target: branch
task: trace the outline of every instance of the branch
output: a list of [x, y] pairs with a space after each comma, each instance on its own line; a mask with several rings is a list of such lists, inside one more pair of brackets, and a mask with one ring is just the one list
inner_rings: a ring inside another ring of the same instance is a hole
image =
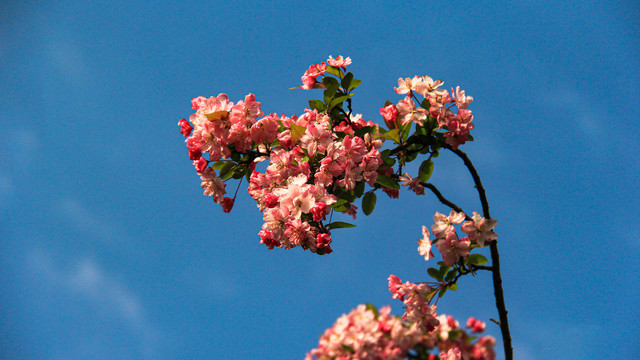
[[[493, 270], [492, 273], [493, 277], [494, 293], [496, 301], [496, 306], [500, 317], [499, 325], [501, 330], [505, 355], [506, 360], [513, 360], [513, 351], [511, 338], [505, 302], [504, 297], [500, 268], [499, 254], [497, 246], [497, 241], [493, 241], [490, 246]], [[454, 149], [447, 145], [445, 147], [461, 158], [473, 177], [476, 187], [478, 191], [483, 211], [483, 217], [490, 218], [489, 207], [485, 191], [483, 187], [479, 176], [471, 161], [465, 153], [457, 149]]]
[[436, 187], [436, 186], [430, 183], [428, 183], [420, 182], [420, 185], [431, 190], [436, 196], [440, 202], [448, 206], [457, 212], [464, 212], [461, 208], [452, 202], [446, 199]]

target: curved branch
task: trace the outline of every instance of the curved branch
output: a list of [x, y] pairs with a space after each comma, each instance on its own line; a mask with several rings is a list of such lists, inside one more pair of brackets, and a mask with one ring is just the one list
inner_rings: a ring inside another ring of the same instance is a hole
[[[505, 302], [501, 276], [499, 254], [496, 240], [491, 243], [490, 248], [493, 268], [492, 275], [494, 287], [494, 293], [500, 320], [499, 324], [502, 334], [505, 357], [508, 360], [513, 360], [513, 351], [511, 338]], [[483, 187], [479, 176], [473, 164], [466, 154], [460, 150], [451, 148], [448, 144], [445, 147], [461, 158], [473, 177], [475, 185], [478, 191], [483, 211], [483, 217], [490, 218], [489, 207], [485, 191]]]
[[419, 184], [426, 188], [430, 189], [436, 196], [441, 203], [448, 206], [457, 212], [461, 212], [464, 213], [464, 211], [458, 206], [445, 198], [435, 185], [428, 183], [420, 182]]

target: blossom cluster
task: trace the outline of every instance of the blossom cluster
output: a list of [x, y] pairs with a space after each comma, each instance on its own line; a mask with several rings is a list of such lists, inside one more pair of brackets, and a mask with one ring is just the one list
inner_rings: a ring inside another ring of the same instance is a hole
[[[495, 360], [495, 354], [494, 347], [496, 343], [494, 338], [490, 336], [483, 336], [474, 341], [475, 335], [484, 332], [484, 323], [471, 317], [467, 322], [467, 329], [460, 327], [458, 322], [453, 317], [442, 314], [436, 319], [437, 323], [429, 332], [422, 331], [416, 324], [411, 324], [395, 316], [390, 315], [390, 307], [386, 306], [378, 310], [371, 305], [360, 305], [348, 314], [343, 315], [329, 328], [321, 336], [318, 347], [307, 353], [305, 360], [355, 359], [378, 360], [397, 360], [406, 358], [410, 353], [435, 350], [441, 359], [466, 360]], [[430, 354], [429, 359], [436, 359], [435, 354]]]
[[[265, 116], [252, 93], [236, 104], [230, 102], [226, 94], [209, 98], [200, 97], [192, 99], [192, 107], [196, 112], [190, 116], [190, 123], [183, 118], [179, 123], [196, 170], [201, 177], [204, 194], [212, 197], [215, 202], [221, 204], [225, 212], [231, 211], [234, 199], [225, 197], [227, 177], [240, 178], [245, 175], [249, 181], [248, 192], [263, 213], [264, 224], [259, 234], [262, 243], [270, 249], [277, 247], [289, 249], [299, 246], [319, 254], [331, 253], [331, 224], [323, 224], [339, 197], [334, 194], [353, 192], [357, 185], [375, 187], [383, 162], [379, 150], [385, 140], [379, 136], [378, 125], [359, 116], [344, 112], [336, 118], [329, 115], [330, 105], [334, 108], [340, 104], [333, 102], [327, 104], [327, 110], [307, 109], [300, 117], [271, 114]], [[302, 77], [303, 88], [311, 88], [327, 69], [327, 65], [323, 62], [311, 66]], [[351, 63], [350, 58], [330, 57], [326, 62], [342, 75], [341, 70]], [[356, 206], [344, 201], [349, 206], [338, 210], [355, 216]], [[257, 162], [269, 161], [264, 173], [255, 170]], [[346, 93], [347, 89], [335, 87], [337, 95]], [[228, 176], [223, 179], [223, 172]]]
[[[468, 258], [472, 247], [484, 247], [485, 243], [489, 243], [497, 239], [497, 235], [493, 230], [497, 224], [497, 220], [493, 219], [486, 219], [476, 212], [473, 212], [473, 216], [462, 224], [461, 230], [468, 235], [460, 239], [455, 229], [454, 225], [462, 223], [467, 217], [464, 213], [452, 210], [448, 216], [438, 212], [433, 216], [434, 224], [431, 229], [437, 241], [435, 244], [443, 258], [444, 263], [449, 267], [456, 263], [462, 258], [464, 259]], [[418, 252], [428, 260], [433, 257], [433, 253], [431, 252], [432, 244], [428, 230], [423, 225], [423, 238], [419, 240]]]
[[[389, 104], [379, 110], [389, 128], [392, 129], [412, 123], [422, 126], [430, 115], [437, 120], [438, 128], [448, 130], [444, 135], [446, 143], [455, 149], [469, 140], [470, 132], [474, 127], [472, 113], [468, 108], [469, 104], [473, 101], [473, 97], [469, 96], [458, 86], [455, 90], [451, 89], [451, 93], [444, 89], [439, 88], [444, 84], [441, 80], [434, 80], [428, 76], [416, 76], [412, 78], [398, 79], [398, 87], [394, 88], [396, 94], [407, 95], [396, 104]], [[417, 99], [416, 94], [421, 95], [426, 101], [416, 103]], [[454, 104], [457, 108], [455, 114], [451, 109]]]
[[[266, 173], [253, 172], [250, 179], [249, 194], [257, 203], [265, 222], [260, 233], [261, 242], [270, 248], [281, 247], [288, 249], [298, 246], [316, 253], [318, 249], [323, 249], [321, 253], [330, 253], [330, 230], [321, 223], [331, 211], [330, 206], [338, 200], [337, 196], [330, 193], [340, 189], [347, 191], [353, 190], [359, 182], [365, 182], [374, 187], [378, 176], [377, 171], [382, 162], [378, 148], [382, 146], [382, 141], [374, 138], [368, 133], [362, 137], [355, 135], [355, 131], [366, 126], [376, 127], [374, 123], [366, 121], [360, 117], [354, 117], [333, 127], [328, 115], [307, 109], [302, 116], [290, 119], [281, 118], [283, 129], [278, 135], [279, 146], [272, 148]], [[336, 134], [338, 131], [347, 134], [341, 138]]]

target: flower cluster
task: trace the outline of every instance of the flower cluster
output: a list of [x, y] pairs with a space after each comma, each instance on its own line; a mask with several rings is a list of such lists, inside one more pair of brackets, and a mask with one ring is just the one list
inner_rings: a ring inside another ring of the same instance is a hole
[[[484, 247], [485, 243], [489, 243], [497, 239], [497, 235], [493, 230], [497, 224], [497, 220], [493, 219], [487, 219], [474, 212], [470, 221], [466, 221], [462, 224], [461, 230], [468, 235], [460, 239], [455, 229], [454, 225], [462, 223], [467, 218], [465, 214], [451, 210], [450, 214], [447, 216], [438, 212], [433, 216], [434, 224], [431, 229], [437, 241], [435, 244], [443, 258], [444, 263], [448, 266], [451, 266], [458, 262], [461, 258], [465, 259], [469, 257], [470, 251], [473, 247]], [[419, 240], [419, 245], [418, 252], [428, 260], [433, 257], [431, 250], [432, 244], [429, 238], [429, 232], [423, 225], [423, 238]]]
[[360, 305], [357, 308], [339, 318], [332, 327], [327, 329], [321, 337], [317, 348], [310, 351], [306, 356], [306, 360], [358, 359], [377, 360], [397, 360], [404, 359], [410, 349], [420, 342], [423, 333], [414, 326], [406, 326], [398, 317], [390, 316], [391, 308], [388, 306], [381, 308], [379, 312], [372, 306]]
[[436, 306], [429, 304], [433, 289], [425, 283], [412, 283], [407, 281], [403, 284], [399, 278], [394, 275], [390, 275], [388, 279], [389, 285], [389, 290], [392, 294], [392, 298], [402, 300], [405, 306], [405, 313], [401, 318], [407, 322], [415, 323], [421, 331], [426, 332], [432, 331], [439, 323], [436, 317]]
[[[345, 96], [352, 88], [341, 87], [333, 77], [327, 84], [335, 84], [332, 94], [321, 108], [306, 109], [300, 117], [271, 114], [265, 116], [252, 93], [234, 105], [224, 93], [212, 98], [197, 97], [192, 100], [192, 107], [196, 112], [190, 116], [190, 122], [182, 118], [179, 123], [196, 170], [201, 177], [204, 194], [211, 197], [229, 213], [235, 200], [226, 196], [226, 180], [232, 177], [238, 179], [245, 177], [249, 180], [248, 192], [263, 213], [264, 224], [259, 234], [262, 243], [271, 249], [278, 247], [289, 249], [299, 246], [319, 254], [331, 253], [331, 224], [322, 223], [333, 209], [355, 216], [357, 207], [350, 202], [363, 195], [364, 184], [375, 187], [383, 161], [378, 150], [383, 143], [377, 124], [341, 110], [342, 102], [351, 95]], [[314, 88], [318, 78], [327, 72], [327, 63], [311, 65], [302, 78], [303, 88]], [[327, 60], [329, 69], [341, 78], [347, 77], [341, 71], [351, 63], [351, 59], [339, 56]], [[264, 173], [255, 170], [257, 162], [269, 161]]]
[[[318, 347], [308, 352], [304, 360], [360, 359], [365, 360], [397, 360], [406, 358], [409, 354], [424, 356], [430, 351], [435, 350], [441, 359], [468, 360], [495, 360], [495, 339], [490, 336], [483, 336], [476, 339], [470, 333], [478, 334], [484, 331], [478, 331], [476, 323], [485, 324], [471, 317], [467, 322], [468, 325], [472, 320], [475, 327], [467, 325], [468, 329], [460, 328], [459, 323], [453, 317], [442, 314], [435, 320], [439, 323], [428, 332], [421, 331], [415, 324], [410, 324], [395, 316], [390, 316], [390, 307], [386, 306], [378, 310], [370, 304], [359, 306], [348, 314], [343, 315], [329, 328], [321, 336]], [[429, 354], [429, 359], [436, 359], [435, 354]]]
[[[446, 129], [445, 142], [455, 150], [469, 139], [470, 131], [474, 128], [472, 112], [467, 108], [473, 100], [472, 96], [467, 96], [464, 91], [458, 86], [455, 91], [451, 88], [451, 93], [444, 89], [439, 89], [444, 83], [440, 80], [434, 81], [430, 76], [416, 76], [412, 78], [398, 79], [398, 87], [394, 88], [397, 94], [407, 95], [396, 104], [389, 104], [379, 110], [389, 128], [392, 129], [412, 123], [422, 126], [430, 115], [437, 121], [438, 129]], [[426, 100], [420, 102], [416, 95], [420, 95]], [[455, 113], [450, 109], [454, 105], [458, 108]]]

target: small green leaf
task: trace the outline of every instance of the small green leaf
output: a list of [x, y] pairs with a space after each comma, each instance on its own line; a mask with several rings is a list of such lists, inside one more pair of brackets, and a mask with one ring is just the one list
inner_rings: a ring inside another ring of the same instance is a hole
[[345, 344], [341, 344], [342, 348], [347, 351], [351, 353], [355, 353], [355, 352], [354, 348]]
[[364, 192], [365, 188], [365, 182], [363, 181], [361, 181], [357, 183], [354, 189], [354, 194], [356, 198], [358, 198], [362, 196]]
[[234, 173], [234, 172], [230, 170], [232, 169], [237, 165], [233, 162], [226, 162], [226, 163], [222, 168], [220, 171], [219, 179], [224, 180], [228, 179], [232, 177]]
[[347, 90], [352, 90], [358, 87], [362, 82], [362, 81], [357, 79], [353, 79], [351, 82], [350, 88]]
[[334, 75], [338, 77], [341, 77], [341, 72], [340, 68], [339, 68], [332, 66], [328, 65], [326, 68], [326, 72], [330, 74]]
[[441, 298], [446, 292], [447, 291], [447, 287], [443, 287], [439, 292], [438, 296]]
[[334, 99], [330, 102], [330, 107], [333, 107], [339, 104], [341, 104], [347, 99], [354, 95], [353, 94], [349, 94], [347, 95], [338, 97]]
[[468, 264], [477, 265], [483, 265], [488, 263], [488, 259], [482, 255], [480, 254], [473, 254], [468, 257], [467, 262]]
[[250, 183], [250, 179], [251, 177], [252, 171], [251, 171], [248, 169], [245, 175], [245, 177], [248, 183], [249, 181]]
[[311, 109], [315, 109], [319, 111], [317, 112], [321, 112], [324, 111], [325, 107], [325, 104], [320, 100], [309, 100], [309, 105]]
[[210, 121], [219, 121], [225, 119], [227, 119], [230, 113], [229, 111], [223, 110], [205, 114], [205, 117]]
[[421, 103], [421, 107], [427, 110], [431, 109], [430, 108], [430, 103], [428, 99], [424, 99]]
[[445, 281], [448, 282], [452, 281], [455, 277], [457, 274], [457, 269], [452, 269], [452, 270], [448, 272], [445, 278]]
[[214, 170], [219, 170], [223, 168], [226, 163], [229, 163], [226, 161], [218, 161], [211, 166]]
[[442, 274], [436, 269], [431, 267], [427, 269], [428, 274], [433, 278], [441, 283], [443, 280]]
[[399, 143], [400, 141], [400, 136], [399, 129], [393, 129], [391, 130], [390, 130], [381, 135], [381, 137], [386, 138], [384, 139], [392, 140]]
[[368, 216], [372, 213], [374, 209], [376, 204], [377, 198], [376, 194], [373, 192], [368, 192], [368, 193], [364, 195], [362, 202], [362, 207], [364, 214]]
[[458, 290], [458, 286], [456, 282], [455, 284], [451, 284], [449, 287], [449, 289], [453, 290], [451, 291], [456, 291]]
[[332, 229], [345, 228], [352, 228], [356, 226], [356, 225], [350, 223], [335, 221], [337, 222], [333, 222], [326, 225], [326, 228], [330, 230]]
[[341, 206], [345, 204], [348, 204], [348, 201], [343, 199], [338, 199], [337, 201], [330, 205], [328, 206], [331, 208], [335, 208]]
[[370, 303], [365, 303], [366, 309], [367, 309], [373, 312], [375, 316], [375, 318], [376, 320], [379, 316], [379, 312], [377, 308], [372, 304]]
[[296, 125], [296, 124], [292, 122], [291, 125], [291, 129], [292, 139], [295, 143], [296, 142], [305, 134], [306, 130], [306, 128], [302, 126]]
[[399, 190], [400, 186], [397, 181], [389, 177], [381, 175], [378, 175], [377, 180], [377, 184], [393, 189]]
[[433, 172], [434, 166], [434, 165], [433, 161], [429, 160], [425, 160], [421, 165], [419, 169], [419, 177], [421, 182], [427, 182], [430, 178]]
[[350, 72], [348, 72], [343, 79], [341, 83], [342, 88], [348, 91], [351, 85], [353, 78], [353, 74]]
[[370, 126], [365, 126], [355, 131], [355, 136], [362, 137], [363, 139], [365, 134], [374, 132], [375, 128], [376, 127]]

